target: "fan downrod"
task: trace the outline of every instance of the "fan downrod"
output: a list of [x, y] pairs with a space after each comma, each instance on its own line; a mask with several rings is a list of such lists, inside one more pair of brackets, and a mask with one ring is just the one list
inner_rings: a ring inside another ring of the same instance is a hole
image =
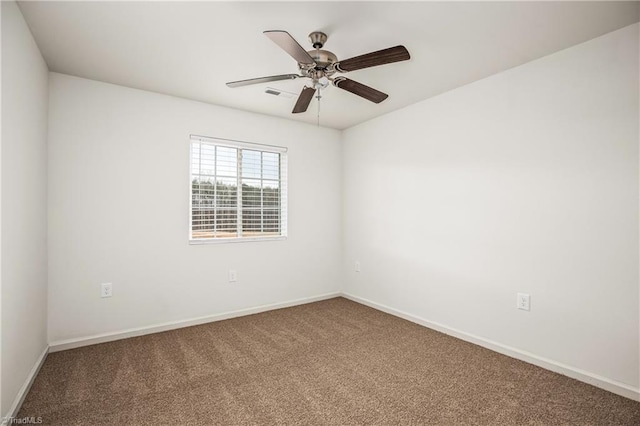
[[314, 49], [321, 49], [326, 42], [328, 38], [326, 34], [322, 32], [317, 31], [309, 34], [309, 39]]

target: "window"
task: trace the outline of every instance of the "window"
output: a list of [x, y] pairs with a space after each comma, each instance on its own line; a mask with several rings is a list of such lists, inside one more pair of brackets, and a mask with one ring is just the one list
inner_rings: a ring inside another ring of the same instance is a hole
[[191, 201], [190, 214], [190, 242], [197, 243], [219, 241], [260, 240], [286, 237], [287, 211], [286, 148], [216, 139], [197, 136], [191, 136], [190, 174]]

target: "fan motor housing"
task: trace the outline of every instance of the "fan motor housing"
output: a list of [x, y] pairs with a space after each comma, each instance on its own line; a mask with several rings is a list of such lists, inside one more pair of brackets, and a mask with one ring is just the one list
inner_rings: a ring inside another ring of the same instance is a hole
[[316, 65], [315, 70], [325, 70], [330, 65], [337, 62], [337, 56], [333, 53], [329, 51], [325, 50], [315, 49], [317, 50], [312, 50], [308, 51], [309, 55], [313, 58]]

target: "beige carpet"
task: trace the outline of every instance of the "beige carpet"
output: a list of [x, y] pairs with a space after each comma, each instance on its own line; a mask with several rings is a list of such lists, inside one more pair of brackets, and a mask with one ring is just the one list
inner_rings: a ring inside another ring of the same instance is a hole
[[188, 328], [50, 354], [23, 405], [18, 416], [42, 416], [44, 424], [73, 425], [129, 424], [142, 425], [284, 424], [295, 425], [409, 424], [556, 425], [640, 425], [640, 403], [619, 396], [391, 316], [342, 298]]

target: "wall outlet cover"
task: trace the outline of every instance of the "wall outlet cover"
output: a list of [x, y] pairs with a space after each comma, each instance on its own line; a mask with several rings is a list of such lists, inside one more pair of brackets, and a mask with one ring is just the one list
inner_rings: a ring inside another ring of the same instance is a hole
[[517, 308], [522, 310], [529, 311], [530, 311], [530, 296], [529, 294], [521, 293], [517, 293]]
[[102, 283], [101, 286], [101, 298], [105, 298], [112, 297], [113, 294], [112, 289], [112, 283]]

